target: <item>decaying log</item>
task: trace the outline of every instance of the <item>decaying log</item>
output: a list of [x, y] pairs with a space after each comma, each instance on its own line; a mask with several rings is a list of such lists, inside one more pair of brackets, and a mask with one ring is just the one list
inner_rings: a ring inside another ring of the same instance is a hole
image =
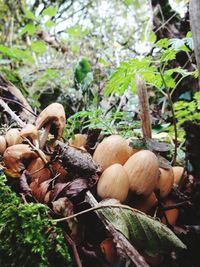
[[87, 138], [85, 147], [90, 154], [93, 154], [95, 149], [95, 145], [101, 132], [101, 129], [89, 129], [87, 134]]
[[100, 169], [96, 163], [93, 160], [90, 154], [80, 149], [75, 148], [63, 143], [59, 141], [56, 141], [55, 151], [56, 155], [56, 159], [60, 161], [63, 167], [67, 169], [67, 171], [71, 173], [76, 177], [80, 177], [91, 178], [89, 177], [95, 178], [100, 173]]

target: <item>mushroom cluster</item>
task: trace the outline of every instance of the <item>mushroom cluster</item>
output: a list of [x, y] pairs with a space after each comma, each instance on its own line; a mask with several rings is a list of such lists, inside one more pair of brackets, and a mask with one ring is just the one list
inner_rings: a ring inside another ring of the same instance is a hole
[[[146, 213], [150, 214], [154, 207], [156, 207], [158, 203], [158, 197], [164, 207], [175, 203], [170, 197], [170, 193], [174, 185], [179, 185], [180, 180], [183, 175], [184, 171], [183, 167], [171, 167], [169, 166], [165, 169], [159, 166], [159, 160], [154, 152], [147, 150], [135, 149], [129, 146], [128, 140], [123, 139], [120, 135], [111, 135], [103, 140], [97, 147], [92, 158], [101, 166], [103, 172], [97, 184], [97, 193], [100, 199], [110, 198], [114, 198]], [[166, 223], [165, 217], [167, 217], [169, 223], [174, 225], [178, 216], [177, 214], [178, 210], [173, 209], [166, 211], [166, 215], [161, 220]]]
[[[129, 141], [118, 135], [112, 135], [103, 139], [97, 146], [92, 157], [86, 150], [88, 140], [86, 135], [80, 134], [75, 134], [67, 143], [70, 156], [75, 157], [74, 159], [69, 159], [66, 155], [61, 159], [62, 155], [55, 155], [56, 143], [64, 144], [64, 131], [66, 120], [65, 112], [63, 106], [58, 103], [53, 103], [45, 108], [38, 116], [34, 124], [27, 124], [24, 128], [20, 129], [13, 128], [7, 131], [6, 136], [0, 136], [0, 152], [3, 157], [3, 161], [6, 175], [11, 179], [19, 180], [24, 170], [29, 174], [30, 178], [28, 185], [35, 199], [39, 202], [49, 204], [52, 200], [52, 196], [50, 188], [54, 188], [54, 193], [56, 192], [58, 183], [62, 184], [61, 189], [68, 183], [73, 180], [72, 173], [74, 170], [74, 176], [77, 183], [76, 188], [82, 187], [82, 182], [80, 178], [82, 169], [84, 175], [87, 167], [91, 176], [96, 167], [99, 176], [93, 185], [95, 185], [96, 196], [98, 200], [109, 198], [113, 198], [128, 205], [148, 214], [151, 214], [159, 204], [165, 207], [175, 204], [174, 199], [171, 198], [170, 193], [174, 185], [180, 186], [184, 172], [183, 167], [169, 167], [165, 169], [159, 165], [158, 157], [151, 150], [133, 148], [129, 145]], [[164, 211], [159, 217], [163, 223], [175, 225], [179, 212], [176, 208]], [[113, 252], [110, 262], [112, 262], [115, 252], [115, 248], [111, 240], [107, 240], [102, 242], [101, 246], [104, 251], [107, 245], [112, 248]], [[81, 169], [78, 161], [80, 161], [83, 156], [83, 168]], [[99, 175], [99, 166], [101, 171]], [[89, 166], [92, 161], [93, 165]]]
[[61, 140], [63, 137], [64, 129], [66, 121], [65, 111], [62, 105], [58, 103], [53, 103], [45, 108], [39, 115], [35, 121], [35, 125], [31, 124], [27, 124], [24, 128], [20, 129], [12, 128], [6, 132], [5, 136], [0, 136], [0, 152], [3, 156], [3, 160], [5, 167], [5, 174], [11, 178], [19, 178], [25, 169], [31, 174], [32, 178], [32, 182], [37, 180], [38, 185], [39, 184], [49, 179], [59, 170], [60, 175], [62, 178], [64, 172], [57, 162], [52, 164], [55, 165], [51, 168], [47, 165], [50, 160], [50, 156], [45, 153], [43, 149], [50, 134], [54, 136], [51, 146], [55, 140]]

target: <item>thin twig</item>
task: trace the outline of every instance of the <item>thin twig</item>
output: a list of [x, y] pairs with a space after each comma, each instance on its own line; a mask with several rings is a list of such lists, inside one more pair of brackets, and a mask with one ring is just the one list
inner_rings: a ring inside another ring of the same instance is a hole
[[139, 211], [130, 207], [126, 205], [118, 204], [113, 204], [105, 205], [100, 204], [95, 207], [90, 208], [74, 214], [63, 218], [58, 219], [54, 219], [53, 222], [59, 222], [72, 219], [84, 214], [87, 213], [100, 209], [109, 208], [121, 208], [129, 210], [133, 212], [134, 211], [140, 212]]
[[164, 207], [161, 208], [161, 210], [165, 211], [174, 209], [178, 209], [186, 206], [190, 206], [193, 204], [189, 201], [185, 201], [175, 204]]
[[4, 99], [0, 99], [0, 104], [9, 115], [17, 122], [19, 126], [23, 128], [26, 124], [13, 112], [10, 108], [3, 100]]
[[26, 107], [18, 101], [11, 99], [0, 96], [0, 98], [6, 101], [12, 102], [17, 104], [22, 107], [22, 108], [27, 110], [29, 112], [36, 117], [37, 117], [37, 114], [31, 110]]
[[64, 236], [67, 241], [72, 248], [73, 253], [76, 264], [77, 267], [82, 267], [82, 264], [77, 250], [75, 242], [74, 242], [68, 234], [64, 232]]

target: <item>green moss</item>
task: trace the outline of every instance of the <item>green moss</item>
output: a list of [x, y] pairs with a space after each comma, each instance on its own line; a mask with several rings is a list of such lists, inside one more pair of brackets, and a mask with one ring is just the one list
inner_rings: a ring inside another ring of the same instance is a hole
[[20, 200], [16, 195], [5, 183], [5, 177], [0, 175], [0, 267], [13, 267], [17, 266], [24, 267], [26, 266], [31, 267], [36, 267], [71, 266], [71, 258], [61, 229], [54, 224], [48, 217], [47, 208], [45, 205], [32, 203], [30, 204], [22, 204]]

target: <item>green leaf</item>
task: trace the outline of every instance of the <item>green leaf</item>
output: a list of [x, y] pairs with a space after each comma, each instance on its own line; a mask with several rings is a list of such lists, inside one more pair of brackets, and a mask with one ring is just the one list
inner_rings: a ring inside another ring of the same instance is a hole
[[151, 30], [148, 40], [149, 42], [154, 43], [155, 42], [157, 38], [155, 33], [152, 31]]
[[197, 78], [199, 77], [199, 73], [197, 69], [195, 72], [194, 70], [194, 77]]
[[48, 15], [46, 16], [52, 17], [56, 15], [58, 8], [56, 7], [51, 7], [51, 6], [43, 10], [42, 15], [43, 16]]
[[[126, 210], [121, 208], [110, 208], [103, 211], [103, 212], [108, 220], [113, 224], [115, 228], [126, 236], [130, 241], [138, 250], [148, 254], [148, 255], [152, 256], [160, 254], [167, 254], [175, 250], [179, 250], [186, 249], [186, 247], [178, 237], [166, 226], [158, 221], [147, 215], [137, 210], [133, 211]], [[118, 201], [112, 199], [103, 201], [101, 203], [106, 205], [113, 204], [117, 204]]]
[[166, 49], [168, 50], [164, 51], [161, 57], [160, 61], [163, 62], [169, 61], [175, 59], [176, 57], [176, 55], [178, 51], [173, 50], [169, 49]]
[[25, 17], [29, 19], [34, 20], [36, 19], [34, 13], [29, 10], [26, 8], [24, 9]]
[[124, 0], [124, 4], [128, 7], [132, 4], [133, 4], [133, 1], [131, 0]]
[[165, 38], [161, 39], [156, 43], [157, 48], [158, 47], [165, 48], [168, 48], [170, 44], [170, 43], [169, 39]]
[[192, 32], [190, 30], [188, 33], [187, 31], [186, 38], [191, 38], [192, 36]]
[[56, 24], [56, 23], [50, 20], [48, 20], [45, 24], [46, 27], [50, 28], [55, 26]]
[[36, 31], [36, 26], [32, 24], [26, 24], [22, 29], [19, 34], [22, 35], [26, 33], [30, 34], [28, 35], [33, 35]]
[[46, 50], [46, 46], [44, 42], [42, 41], [36, 41], [32, 43], [31, 47], [33, 51], [39, 54], [44, 53]]
[[1, 53], [11, 58], [15, 58], [15, 56], [10, 48], [7, 47], [3, 45], [0, 45], [0, 53]]

